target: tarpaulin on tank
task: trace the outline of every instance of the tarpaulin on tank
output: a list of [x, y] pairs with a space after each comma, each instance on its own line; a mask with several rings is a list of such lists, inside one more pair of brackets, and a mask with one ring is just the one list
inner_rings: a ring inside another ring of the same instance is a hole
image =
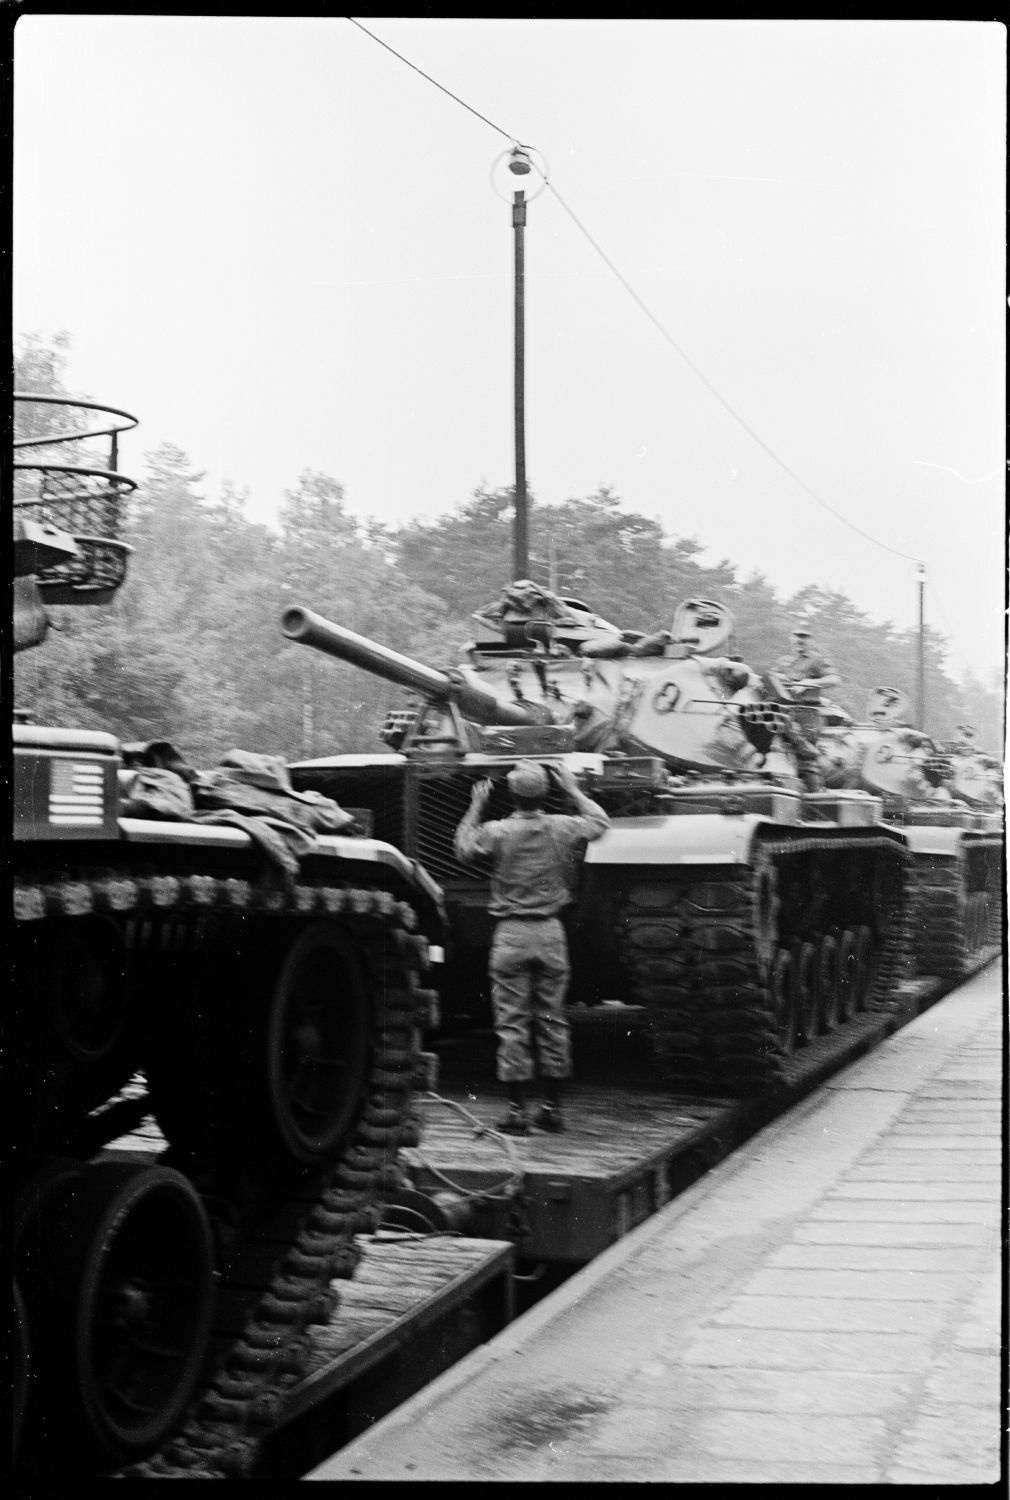
[[126, 768], [121, 774], [122, 813], [128, 817], [240, 827], [249, 836], [286, 883], [297, 878], [299, 859], [311, 850], [317, 834], [335, 834], [347, 830], [355, 818], [332, 799], [314, 791], [298, 792], [292, 787], [286, 763], [278, 757], [237, 750], [230, 751], [215, 768], [202, 772], [187, 765], [179, 752], [167, 740], [123, 746]]

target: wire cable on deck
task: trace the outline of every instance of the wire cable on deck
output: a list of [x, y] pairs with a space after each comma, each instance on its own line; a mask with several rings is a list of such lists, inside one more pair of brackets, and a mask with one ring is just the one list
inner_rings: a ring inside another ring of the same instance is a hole
[[471, 1112], [457, 1102], [440, 1095], [433, 1091], [426, 1091], [425, 1095], [418, 1095], [417, 1103], [429, 1103], [449, 1107], [466, 1119], [473, 1128], [473, 1138], [491, 1137], [502, 1145], [508, 1158], [511, 1170], [508, 1176], [488, 1189], [473, 1189], [456, 1182], [427, 1159], [418, 1147], [413, 1148], [413, 1153], [429, 1172], [463, 1197], [494, 1201], [509, 1201], [521, 1189], [525, 1175], [523, 1165], [510, 1138], [487, 1125]]
[[395, 1221], [380, 1219], [378, 1229], [393, 1236], [412, 1239], [428, 1239], [434, 1237], [462, 1237], [459, 1230], [441, 1228], [419, 1210], [402, 1203], [395, 1203], [386, 1207], [395, 1208], [397, 1215], [407, 1215], [419, 1220], [428, 1227], [423, 1230], [408, 1229]]

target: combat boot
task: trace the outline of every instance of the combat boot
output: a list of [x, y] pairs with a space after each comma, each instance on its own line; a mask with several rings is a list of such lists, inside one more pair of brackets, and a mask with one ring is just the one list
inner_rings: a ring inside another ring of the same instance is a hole
[[529, 1127], [525, 1107], [510, 1102], [506, 1115], [495, 1123], [494, 1129], [500, 1133], [518, 1136], [528, 1135]]
[[562, 1114], [558, 1104], [544, 1101], [538, 1110], [534, 1118], [534, 1124], [541, 1130], [552, 1133], [561, 1133], [564, 1129], [564, 1124]]

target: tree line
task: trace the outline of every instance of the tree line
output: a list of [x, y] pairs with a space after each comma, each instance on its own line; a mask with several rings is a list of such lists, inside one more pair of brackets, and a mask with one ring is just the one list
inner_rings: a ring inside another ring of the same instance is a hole
[[[286, 641], [279, 625], [284, 609], [298, 603], [404, 653], [442, 667], [452, 665], [477, 630], [470, 614], [495, 600], [511, 574], [513, 491], [481, 487], [438, 520], [391, 526], [353, 515], [338, 479], [306, 469], [280, 498], [276, 527], [250, 520], [244, 495], [228, 482], [212, 495], [188, 455], [170, 443], [148, 453], [138, 488], [126, 502], [125, 539], [133, 549], [126, 581], [110, 605], [93, 609], [53, 607], [53, 629], [42, 645], [15, 657], [14, 700], [44, 724], [108, 729], [124, 740], [168, 739], [195, 765], [210, 765], [236, 746], [294, 758], [385, 749], [376, 736], [388, 706], [402, 706], [405, 693], [361, 671]], [[614, 491], [602, 486], [594, 494], [549, 505], [532, 501], [532, 576], [624, 628], [649, 631], [669, 626], [677, 604], [689, 597], [716, 598], [729, 606], [735, 617], [734, 649], [753, 667], [767, 669], [788, 649], [790, 628], [803, 617], [843, 678], [831, 696], [858, 721], [871, 688], [884, 683], [916, 696], [917, 632], [872, 620], [841, 592], [812, 584], [784, 598], [761, 573], [746, 573], [732, 561], [702, 564], [703, 541], [669, 535], [657, 521], [624, 509]], [[927, 729], [941, 739], [967, 719], [992, 751], [1002, 743], [1001, 697], [970, 677], [958, 684], [945, 669], [945, 638], [930, 628], [925, 642]], [[16, 361], [15, 389], [64, 393], [65, 341], [23, 340]]]

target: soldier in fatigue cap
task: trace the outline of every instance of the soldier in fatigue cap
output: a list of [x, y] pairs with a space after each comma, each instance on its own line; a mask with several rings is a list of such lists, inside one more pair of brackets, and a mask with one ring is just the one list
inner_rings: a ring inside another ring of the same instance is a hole
[[830, 660], [813, 645], [811, 630], [801, 622], [791, 631], [792, 649], [778, 660], [776, 671], [786, 688], [793, 705], [792, 716], [796, 731], [789, 739], [797, 756], [799, 773], [805, 787], [815, 791], [824, 785], [816, 746], [822, 727], [821, 709], [824, 690], [837, 685], [841, 680]]
[[489, 960], [493, 1014], [498, 1043], [497, 1074], [509, 1093], [508, 1111], [496, 1128], [514, 1136], [527, 1134], [526, 1088], [535, 1079], [534, 1040], [543, 1099], [533, 1123], [547, 1131], [562, 1130], [561, 1084], [571, 1073], [570, 1033], [564, 1006], [570, 973], [567, 941], [560, 914], [571, 901], [570, 876], [586, 842], [599, 838], [609, 826], [609, 816], [594, 802], [582, 794], [572, 773], [563, 765], [553, 769], [558, 784], [576, 806], [575, 814], [550, 814], [543, 809], [549, 792], [548, 774], [540, 764], [529, 762], [514, 766], [507, 778], [514, 809], [508, 818], [481, 823], [481, 816], [493, 789], [488, 778], [475, 784], [469, 807], [455, 834], [455, 850], [462, 863], [475, 863], [484, 855], [492, 864], [489, 912], [496, 922]]

